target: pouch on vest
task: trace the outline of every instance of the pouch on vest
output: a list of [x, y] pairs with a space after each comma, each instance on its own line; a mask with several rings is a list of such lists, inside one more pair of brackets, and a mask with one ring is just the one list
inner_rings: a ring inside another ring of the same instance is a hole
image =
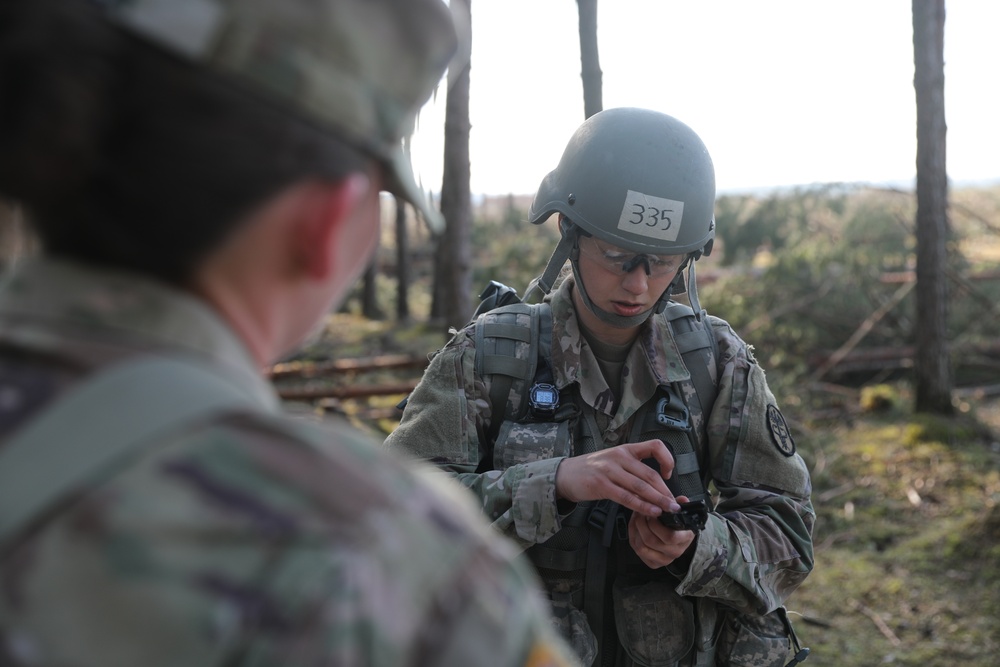
[[532, 422], [524, 423], [507, 420], [502, 423], [494, 447], [494, 468], [500, 470], [504, 470], [518, 464], [547, 459], [571, 456], [570, 422]]
[[564, 637], [584, 665], [592, 664], [598, 653], [598, 641], [583, 610], [583, 583], [580, 579], [560, 578], [553, 580], [546, 580], [546, 587], [552, 612], [551, 620], [558, 633]]
[[740, 613], [730, 609], [721, 615], [723, 625], [719, 639], [716, 656], [717, 664], [721, 667], [784, 667], [792, 645], [785, 622], [782, 617], [783, 609], [776, 610], [766, 615], [751, 615]]
[[644, 667], [673, 667], [682, 659], [690, 653], [694, 645], [695, 631], [694, 609], [692, 603], [678, 594], [670, 581], [651, 581], [642, 577], [625, 576], [619, 575], [612, 586], [612, 594], [618, 638], [625, 651], [635, 664]]

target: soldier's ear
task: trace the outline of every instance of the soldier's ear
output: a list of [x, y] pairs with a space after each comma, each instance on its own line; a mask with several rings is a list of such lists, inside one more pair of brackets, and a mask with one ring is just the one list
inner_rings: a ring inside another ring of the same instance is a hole
[[369, 177], [363, 173], [354, 173], [335, 183], [312, 183], [304, 187], [297, 205], [294, 245], [298, 265], [307, 277], [316, 280], [326, 280], [336, 271], [337, 245], [340, 240], [356, 231], [351, 228], [359, 222], [359, 213], [364, 206], [365, 198], [372, 186]]

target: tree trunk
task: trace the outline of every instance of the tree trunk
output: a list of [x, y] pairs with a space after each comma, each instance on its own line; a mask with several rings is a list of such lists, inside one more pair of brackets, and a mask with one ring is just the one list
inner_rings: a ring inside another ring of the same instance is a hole
[[585, 112], [585, 119], [590, 117], [602, 110], [602, 72], [600, 68], [597, 33], [597, 0], [577, 0], [579, 16], [579, 31], [581, 62], [581, 74], [583, 85]]
[[383, 315], [381, 310], [378, 304], [377, 291], [378, 258], [376, 252], [364, 273], [363, 278], [361, 300], [361, 308], [363, 316], [369, 319], [376, 320], [382, 319]]
[[26, 222], [20, 206], [5, 200], [0, 200], [0, 273], [14, 267], [20, 260], [37, 254], [40, 248], [40, 243], [36, 235]]
[[[470, 166], [469, 137], [471, 128], [469, 114], [470, 63], [467, 58], [460, 70], [448, 72], [449, 84], [446, 101], [443, 178], [441, 196], [441, 209], [445, 222], [445, 231], [437, 246], [436, 279], [441, 281], [434, 291], [434, 299], [439, 301], [437, 308], [432, 307], [432, 312], [440, 314], [446, 332], [451, 327], [459, 327], [465, 324], [471, 314], [471, 225], [472, 213], [470, 183], [471, 173]], [[460, 24], [471, 26], [471, 0], [452, 0], [451, 11], [464, 13], [457, 19]]]
[[946, 128], [944, 106], [944, 63], [943, 52], [945, 9], [945, 0], [912, 0], [917, 126], [916, 188], [917, 202], [916, 226], [917, 242], [917, 289], [915, 383], [915, 410], [947, 415], [953, 412], [951, 397], [953, 378], [946, 336], [947, 324], [947, 281], [945, 276], [949, 230], [948, 217], [948, 185], [946, 165]]
[[408, 288], [410, 281], [410, 272], [408, 240], [406, 225], [406, 202], [398, 196], [395, 199], [395, 228], [396, 250], [397, 282], [396, 316], [398, 321], [404, 322], [410, 319], [409, 297]]

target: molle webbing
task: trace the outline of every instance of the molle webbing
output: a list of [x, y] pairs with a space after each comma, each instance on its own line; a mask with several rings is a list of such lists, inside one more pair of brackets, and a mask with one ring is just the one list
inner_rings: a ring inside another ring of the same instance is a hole
[[[491, 377], [490, 402], [492, 410], [489, 436], [491, 441], [495, 440], [503, 420], [522, 420], [528, 413], [527, 395], [532, 383], [543, 375], [551, 373], [549, 356], [552, 342], [551, 310], [549, 303], [537, 304], [516, 303], [496, 308], [480, 319], [476, 328], [477, 374]], [[663, 312], [690, 376], [695, 392], [687, 397], [689, 413], [700, 417], [699, 421], [703, 423], [712, 409], [717, 393], [713, 370], [717, 362], [717, 343], [710, 323], [704, 313], [699, 320], [689, 306], [671, 301]], [[599, 433], [591, 415], [585, 409], [576, 435], [573, 455], [593, 452], [603, 447], [603, 435]], [[684, 436], [683, 447], [676, 431], [663, 441], [678, 440], [674, 455], [681, 457], [677, 474], [694, 466], [693, 476], [699, 477], [699, 463], [688, 436]], [[656, 421], [656, 401], [642, 409], [633, 434], [665, 431]], [[704, 494], [704, 485], [699, 482], [699, 491], [690, 497]], [[525, 326], [518, 318], [527, 315], [530, 325]], [[528, 350], [517, 353], [519, 344], [528, 346]], [[703, 434], [694, 433], [696, 440]]]
[[526, 552], [536, 567], [566, 573], [585, 569], [587, 561], [587, 545], [590, 540], [590, 532], [589, 519], [594, 501], [580, 502], [562, 521], [562, 529], [547, 541], [530, 546]]
[[[657, 394], [658, 400], [647, 402], [640, 410], [635, 419], [628, 440], [635, 442], [652, 439], [662, 440], [669, 448], [673, 456], [675, 465], [672, 476], [667, 482], [669, 488], [674, 494], [687, 496], [691, 500], [707, 500], [708, 496], [701, 474], [702, 467], [694, 447], [696, 441], [687, 409], [678, 394], [669, 387], [661, 387]], [[668, 412], [671, 407], [679, 407], [683, 412], [684, 428], [672, 426], [660, 420], [661, 415]]]
[[700, 414], [706, 417], [710, 414], [717, 394], [717, 387], [712, 372], [717, 363], [718, 345], [711, 325], [703, 311], [699, 321], [690, 307], [676, 302], [671, 302], [664, 311], [664, 315], [668, 321], [676, 344], [691, 377], [696, 392], [688, 406], [692, 414]]
[[[494, 409], [503, 407], [503, 416], [518, 419], [522, 414], [509, 415], [508, 395], [516, 380], [520, 385], [533, 378], [537, 367], [537, 353], [521, 356], [517, 355], [517, 344], [521, 343], [532, 346], [537, 337], [537, 318], [533, 315], [531, 306], [527, 304], [514, 304], [485, 316], [493, 321], [481, 321], [476, 328], [477, 372], [481, 377], [491, 376], [490, 402]], [[528, 315], [531, 319], [529, 328], [517, 323], [517, 315]], [[500, 415], [494, 413], [491, 417], [492, 425], [499, 425]], [[524, 387], [518, 386], [519, 393], [523, 394]]]
[[[528, 404], [527, 396], [530, 385], [540, 370], [548, 370], [548, 355], [551, 344], [551, 318], [549, 305], [545, 303], [535, 305], [516, 303], [496, 309], [481, 317], [476, 328], [477, 371], [479, 377], [491, 377], [490, 403], [493, 410], [490, 427], [491, 440], [495, 439], [503, 420], [521, 420], [527, 413]], [[529, 316], [530, 324], [526, 327], [518, 323], [518, 316]], [[518, 344], [528, 345], [528, 351], [518, 355]]]
[[[580, 410], [581, 416], [579, 420], [578, 427], [575, 440], [573, 444], [573, 455], [587, 454], [595, 452], [604, 448], [604, 440], [592, 411], [586, 410]], [[583, 401], [579, 397], [579, 386], [574, 393], [574, 400]]]

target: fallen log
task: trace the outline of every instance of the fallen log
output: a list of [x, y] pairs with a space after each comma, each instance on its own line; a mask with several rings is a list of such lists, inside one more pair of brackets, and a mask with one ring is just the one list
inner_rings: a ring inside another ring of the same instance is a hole
[[318, 377], [348, 373], [357, 373], [381, 370], [406, 369], [424, 369], [428, 363], [427, 356], [397, 355], [380, 355], [382, 356], [351, 359], [342, 359], [320, 362], [289, 362], [276, 364], [267, 372], [270, 378], [276, 380], [280, 379]]
[[[912, 282], [916, 282], [916, 273], [913, 269], [894, 272], [887, 271], [881, 273], [879, 277], [879, 281], [885, 284], [899, 284]], [[963, 280], [970, 281], [988, 281], [1000, 279], [1000, 270], [985, 270], [967, 274]], [[948, 277], [956, 278], [956, 276], [950, 275]]]
[[327, 386], [307, 386], [277, 387], [277, 393], [283, 400], [311, 400], [327, 398], [346, 399], [368, 398], [374, 396], [403, 395], [411, 393], [418, 383], [419, 379], [375, 385]]
[[[915, 346], [888, 346], [865, 348], [856, 348], [835, 358], [835, 353], [827, 352], [819, 352], [808, 355], [808, 362], [811, 367], [824, 369], [824, 374], [834, 375], [858, 371], [874, 371], [892, 369], [911, 368], [914, 363], [916, 352]], [[1000, 356], [1000, 341], [971, 345], [967, 344], [952, 348], [951, 353], [953, 358], [970, 366], [986, 366], [988, 360]], [[972, 355], [977, 355], [981, 358], [977, 361]]]

